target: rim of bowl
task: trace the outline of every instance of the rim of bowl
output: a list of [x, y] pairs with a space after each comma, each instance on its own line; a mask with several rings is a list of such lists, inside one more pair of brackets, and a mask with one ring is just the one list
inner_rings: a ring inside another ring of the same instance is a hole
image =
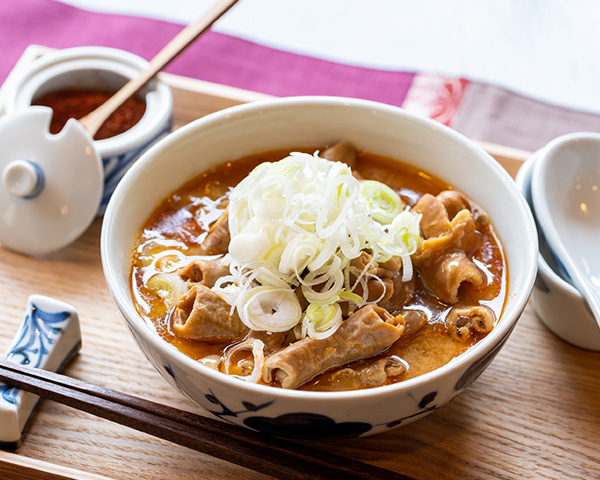
[[[163, 356], [182, 362], [201, 376], [207, 376], [218, 383], [227, 385], [242, 391], [267, 394], [272, 396], [302, 398], [313, 401], [325, 401], [393, 395], [400, 391], [426, 385], [474, 361], [510, 333], [525, 308], [535, 281], [537, 257], [537, 234], [534, 221], [528, 206], [512, 178], [505, 169], [480, 147], [452, 129], [436, 121], [407, 112], [401, 108], [368, 100], [329, 96], [301, 96], [271, 99], [235, 106], [210, 114], [182, 127], [160, 141], [141, 157], [126, 174], [117, 187], [107, 208], [101, 232], [101, 250], [102, 264], [109, 289], [115, 302], [128, 324], [154, 348], [160, 350]], [[380, 111], [402, 116], [425, 127], [439, 131], [472, 152], [501, 178], [506, 188], [512, 190], [521, 206], [520, 211], [527, 229], [524, 233], [528, 239], [530, 265], [524, 270], [523, 287], [509, 301], [508, 310], [504, 311], [494, 329], [475, 345], [446, 364], [425, 374], [398, 383], [367, 389], [341, 392], [290, 390], [241, 381], [205, 366], [192, 359], [164, 340], [137, 313], [129, 291], [121, 291], [118, 287], [117, 273], [108, 259], [108, 248], [111, 225], [128, 186], [145, 164], [172, 144], [187, 136], [192, 132], [214, 122], [222, 121], [233, 115], [256, 114], [257, 111], [310, 104], [354, 107]]]
[[[43, 84], [36, 85], [35, 77], [53, 69], [60, 69], [59, 74], [80, 70], [77, 66], [78, 62], [92, 63], [99, 62], [99, 69], [124, 77], [128, 80], [135, 77], [140, 71], [147, 67], [148, 61], [134, 53], [112, 47], [96, 46], [79, 46], [53, 51], [45, 54], [26, 66], [10, 83], [8, 88], [12, 90], [5, 105], [6, 114], [23, 107], [21, 99], [23, 86], [32, 83], [36, 88], [40, 88]], [[159, 74], [152, 81], [155, 86], [144, 95], [146, 107], [144, 114], [138, 123], [126, 131], [118, 135], [100, 140], [94, 140], [94, 144], [102, 155], [112, 155], [121, 151], [134, 148], [147, 142], [162, 130], [166, 121], [171, 117], [173, 104], [172, 93], [168, 85], [162, 81]], [[28, 96], [22, 100], [29, 105], [32, 99]], [[73, 68], [68, 68], [70, 62]]]

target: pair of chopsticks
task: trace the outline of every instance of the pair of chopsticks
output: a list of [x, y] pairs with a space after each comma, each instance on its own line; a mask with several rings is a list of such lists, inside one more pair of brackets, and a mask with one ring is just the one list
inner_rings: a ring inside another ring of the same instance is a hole
[[0, 359], [0, 381], [7, 384], [66, 405], [212, 456], [277, 478], [318, 480], [353, 479], [383, 480], [387, 479], [414, 480], [413, 478], [368, 464], [282, 439], [271, 437], [219, 421], [84, 382], [67, 376], [25, 366]]

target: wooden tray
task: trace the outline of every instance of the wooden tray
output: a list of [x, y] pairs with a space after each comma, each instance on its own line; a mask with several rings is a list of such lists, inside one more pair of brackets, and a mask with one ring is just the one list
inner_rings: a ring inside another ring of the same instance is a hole
[[[568, 478], [577, 479], [600, 478], [600, 354], [576, 349], [548, 333], [529, 306], [504, 348], [478, 381], [468, 390], [441, 409], [414, 423], [371, 438], [313, 442], [317, 447], [422, 479]], [[22, 317], [29, 294], [36, 293], [55, 297], [76, 306], [82, 319], [83, 349], [65, 373], [90, 382], [203, 414], [197, 407], [172, 388], [158, 375], [135, 346], [107, 289], [100, 264], [99, 237], [101, 222], [99, 218], [78, 241], [59, 252], [43, 258], [30, 258], [0, 249], [0, 351], [5, 351]], [[44, 401], [34, 416], [19, 453], [0, 452], [0, 479], [133, 479], [160, 480], [268, 478], [260, 474], [166, 442], [52, 402]], [[267, 97], [260, 94], [164, 74], [175, 95], [175, 127], [223, 107]], [[514, 175], [529, 153], [486, 143], [484, 147]], [[22, 64], [45, 51], [33, 46], [23, 55]]]

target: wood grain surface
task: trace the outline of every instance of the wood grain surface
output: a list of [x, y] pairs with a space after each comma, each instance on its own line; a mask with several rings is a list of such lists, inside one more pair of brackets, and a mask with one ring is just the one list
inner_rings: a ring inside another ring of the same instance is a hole
[[[474, 385], [443, 408], [414, 423], [377, 436], [360, 439], [306, 442], [319, 448], [422, 479], [600, 479], [600, 354], [575, 348], [554, 337], [539, 321], [529, 306], [502, 351]], [[5, 351], [23, 315], [28, 296], [34, 293], [55, 297], [76, 307], [81, 319], [83, 342], [81, 353], [65, 371], [70, 376], [201, 414], [201, 410], [166, 383], [145, 359], [134, 343], [108, 291], [101, 268], [99, 242], [101, 219], [97, 219], [81, 238], [60, 252], [40, 258], [27, 257], [0, 248], [0, 351]], [[207, 479], [259, 479], [268, 477], [51, 402], [43, 401], [28, 428], [21, 448], [17, 453], [0, 452], [0, 479], [83, 480], [119, 479], [176, 480]], [[167, 76], [174, 89], [176, 126], [223, 107], [265, 97], [254, 93]], [[498, 147], [498, 159], [514, 174], [525, 152], [518, 155]]]

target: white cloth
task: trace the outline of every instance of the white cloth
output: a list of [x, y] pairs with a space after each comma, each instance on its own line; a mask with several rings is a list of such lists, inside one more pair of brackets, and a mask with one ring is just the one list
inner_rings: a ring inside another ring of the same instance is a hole
[[[600, 113], [600, 63], [599, 4], [594, 0], [346, 0], [242, 0], [214, 27], [218, 31], [284, 50], [354, 65], [397, 70], [437, 72], [464, 77], [500, 86], [542, 101], [589, 112]], [[212, 4], [212, 0], [59, 0], [89, 10], [144, 16], [183, 24], [195, 20]]]

